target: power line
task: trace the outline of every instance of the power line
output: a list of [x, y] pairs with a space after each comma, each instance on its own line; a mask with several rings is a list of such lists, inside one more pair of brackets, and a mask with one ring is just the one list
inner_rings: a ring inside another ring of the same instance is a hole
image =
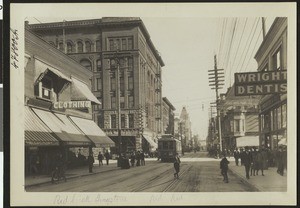
[[251, 59], [252, 59], [252, 54], [253, 56], [254, 51], [256, 48], [257, 43], [259, 39], [260, 35], [263, 29], [261, 29], [261, 31], [260, 31], [255, 44], [252, 51], [249, 59], [245, 69], [247, 69]]
[[236, 50], [236, 52], [232, 63], [232, 67], [230, 67], [230, 73], [231, 75], [231, 71], [234, 66], [234, 65], [236, 58], [240, 45], [242, 39], [246, 26], [248, 18], [246, 18], [243, 29], [241, 36], [239, 41], [238, 46]]
[[220, 59], [223, 47], [223, 39], [224, 39], [226, 35], [226, 31], [225, 33], [227, 25], [227, 18], [225, 18], [223, 22], [223, 26], [221, 40], [220, 41], [219, 56], [218, 56]]
[[245, 60], [246, 60], [247, 55], [250, 48], [250, 46], [254, 37], [255, 33], [256, 32], [259, 21], [259, 19], [258, 19], [255, 29], [254, 33], [253, 34], [251, 40], [249, 44], [249, 47], [247, 49], [247, 53], [246, 51], [245, 57], [241, 66], [241, 70], [243, 68]]
[[[246, 49], [246, 46], [248, 42], [250, 39], [253, 29], [254, 29], [257, 18], [255, 18], [254, 23], [252, 26], [251, 30], [247, 39], [245, 46], [241, 55], [241, 58], [237, 65], [237, 70], [234, 71], [237, 71], [240, 64], [242, 60], [242, 58]], [[241, 71], [241, 70], [242, 69], [238, 70]]]
[[228, 70], [227, 69], [228, 63], [230, 58], [232, 45], [235, 34], [236, 26], [238, 24], [238, 20], [236, 17], [235, 21], [235, 24], [234, 25], [231, 39], [229, 48], [228, 53], [227, 59], [225, 60], [226, 62], [224, 69], [225, 69], [225, 73], [226, 73], [225, 75], [225, 79], [227, 75], [229, 76], [230, 79], [230, 72], [229, 75], [228, 74]]

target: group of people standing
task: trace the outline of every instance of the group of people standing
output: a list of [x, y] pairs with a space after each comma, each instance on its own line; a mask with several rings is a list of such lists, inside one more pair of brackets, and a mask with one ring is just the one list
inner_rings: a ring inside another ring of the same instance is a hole
[[285, 174], [284, 173], [284, 169], [286, 166], [286, 150], [284, 153], [283, 149], [285, 149], [281, 146], [275, 151], [275, 155], [269, 150], [263, 149], [265, 148], [258, 149], [254, 147], [252, 148], [246, 147], [243, 149], [238, 150], [238, 149], [234, 150], [233, 155], [235, 159], [236, 166], [240, 165], [239, 164], [239, 158], [241, 162], [242, 167], [244, 164], [246, 173], [246, 178], [249, 179], [253, 174], [253, 176], [258, 175], [259, 169], [261, 172], [262, 176], [264, 176], [264, 170], [268, 170], [268, 167], [272, 167], [274, 162], [277, 166], [277, 172], [281, 175]]
[[137, 153], [133, 152], [131, 153], [130, 158], [130, 162], [132, 167], [137, 166], [145, 166], [145, 156], [144, 152], [140, 151], [135, 152]]

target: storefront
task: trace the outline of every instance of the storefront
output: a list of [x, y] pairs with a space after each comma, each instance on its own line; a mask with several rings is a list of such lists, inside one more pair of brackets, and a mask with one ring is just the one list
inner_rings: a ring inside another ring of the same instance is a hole
[[94, 122], [92, 116], [92, 109], [94, 105], [101, 105], [100, 101], [94, 96], [89, 87], [90, 80], [92, 73], [64, 54], [52, 47], [50, 45], [29, 32], [25, 30], [25, 49], [26, 53], [25, 58], [25, 104], [24, 108], [25, 118], [25, 129], [24, 133], [25, 141], [25, 174], [49, 174], [53, 169], [60, 154], [69, 168], [87, 164], [87, 157], [93, 150], [93, 148], [98, 148], [96, 153], [104, 148], [108, 149], [115, 144]]
[[287, 104], [286, 95], [274, 95], [261, 104], [260, 122], [261, 134], [260, 133], [261, 141], [261, 145], [266, 148], [277, 149], [279, 144], [286, 144], [287, 138]]

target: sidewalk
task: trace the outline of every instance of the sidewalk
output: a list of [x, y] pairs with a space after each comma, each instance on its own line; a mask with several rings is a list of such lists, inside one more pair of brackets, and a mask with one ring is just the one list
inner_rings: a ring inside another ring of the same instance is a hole
[[[106, 165], [106, 161], [104, 159], [103, 164], [104, 165], [99, 167], [97, 160], [94, 164], [93, 171], [93, 173], [89, 173], [88, 166], [81, 167], [67, 170], [66, 173], [66, 178], [69, 179], [74, 178], [91, 175], [96, 174], [103, 172], [111, 171], [116, 170], [121, 168], [119, 167], [117, 167], [117, 161], [115, 160], [111, 160], [109, 161], [109, 165]], [[28, 187], [43, 184], [47, 183], [51, 183], [51, 176], [47, 175], [39, 175], [35, 176], [29, 176], [25, 177], [25, 187]]]
[[232, 172], [240, 177], [246, 183], [252, 186], [259, 191], [266, 192], [283, 192], [287, 191], [287, 178], [286, 169], [284, 175], [282, 176], [277, 173], [277, 168], [273, 167], [268, 168], [268, 170], [264, 170], [264, 176], [261, 175], [261, 171], [258, 172], [258, 176], [250, 176], [250, 179], [246, 179], [245, 168], [244, 166], [237, 166], [236, 167], [235, 162], [230, 162], [229, 167], [229, 168]]
[[[106, 161], [104, 159], [103, 162], [103, 166], [99, 167], [98, 160], [96, 160], [94, 164], [93, 171], [93, 173], [89, 173], [88, 166], [80, 167], [72, 169], [67, 170], [66, 172], [66, 176], [67, 180], [73, 178], [74, 178], [91, 175], [105, 172], [110, 171], [118, 170], [122, 168], [118, 167], [117, 166], [117, 160], [109, 160], [109, 165], [106, 165]], [[29, 176], [25, 177], [25, 188], [27, 187], [44, 184], [49, 183], [51, 183], [51, 176], [49, 175], [39, 175], [35, 176]], [[157, 158], [145, 158], [145, 161], [157, 161]]]

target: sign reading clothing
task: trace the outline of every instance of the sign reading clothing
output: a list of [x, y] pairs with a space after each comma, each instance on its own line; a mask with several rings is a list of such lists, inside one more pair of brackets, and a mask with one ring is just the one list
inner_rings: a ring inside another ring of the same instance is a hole
[[277, 93], [287, 93], [287, 73], [286, 69], [281, 71], [276, 71], [258, 72], [236, 73], [235, 74], [235, 96], [261, 95]]
[[67, 101], [63, 102], [55, 102], [53, 105], [54, 108], [57, 109], [71, 109], [86, 108], [90, 108], [91, 106], [91, 101]]

